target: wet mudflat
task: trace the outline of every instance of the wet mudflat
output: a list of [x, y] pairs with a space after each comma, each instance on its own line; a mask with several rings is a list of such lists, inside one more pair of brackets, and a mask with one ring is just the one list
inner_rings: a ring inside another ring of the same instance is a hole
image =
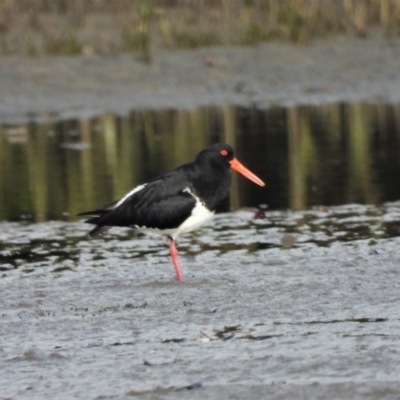
[[[222, 106], [229, 104], [248, 106], [253, 104], [261, 108], [279, 105], [286, 106], [344, 102], [369, 102], [398, 103], [400, 99], [400, 84], [398, 63], [400, 44], [399, 37], [389, 37], [378, 31], [365, 39], [346, 37], [332, 37], [313, 41], [305, 47], [283, 42], [274, 42], [252, 47], [218, 47], [193, 50], [159, 50], [153, 52], [153, 63], [149, 66], [130, 54], [108, 57], [96, 56], [27, 58], [15, 56], [3, 57], [0, 61], [0, 121], [10, 123], [36, 119], [40, 120], [77, 118], [85, 118], [107, 112], [123, 115], [134, 109], [158, 109], [163, 108], [188, 109], [200, 106]], [[207, 62], [207, 58], [213, 61], [212, 67]]]
[[87, 225], [80, 223], [48, 222], [38, 224], [1, 222], [0, 238], [1, 294], [2, 292], [0, 359], [2, 373], [0, 377], [1, 398], [111, 399], [116, 398], [263, 398], [367, 398], [397, 398], [400, 392], [399, 312], [400, 206], [398, 201], [381, 207], [353, 205], [317, 209], [304, 212], [266, 211], [266, 218], [256, 219], [252, 210], [218, 214], [212, 224], [182, 238], [179, 246], [186, 282], [176, 283], [164, 239], [139, 237], [129, 230], [114, 230], [100, 238], [87, 239]]

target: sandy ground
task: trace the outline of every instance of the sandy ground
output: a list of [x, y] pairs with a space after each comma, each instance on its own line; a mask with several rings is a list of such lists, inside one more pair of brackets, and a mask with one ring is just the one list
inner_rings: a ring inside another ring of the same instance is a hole
[[94, 56], [29, 58], [5, 57], [0, 60], [0, 120], [26, 119], [28, 113], [56, 113], [60, 118], [92, 115], [107, 111], [123, 113], [135, 108], [187, 108], [204, 105], [245, 104], [254, 103], [263, 108], [275, 104], [282, 105], [311, 104], [343, 101], [400, 102], [400, 38], [387, 38], [377, 33], [367, 39], [345, 38], [333, 38], [315, 41], [308, 46], [302, 47], [286, 43], [268, 43], [256, 47], [234, 48], [207, 48], [190, 51], [158, 51], [153, 54], [154, 63], [150, 66], [143, 64], [137, 56], [123, 55], [112, 57], [100, 57]]

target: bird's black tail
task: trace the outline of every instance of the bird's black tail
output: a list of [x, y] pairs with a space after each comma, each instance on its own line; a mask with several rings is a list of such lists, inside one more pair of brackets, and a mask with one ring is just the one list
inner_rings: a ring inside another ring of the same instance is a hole
[[114, 201], [114, 202], [100, 209], [84, 212], [76, 215], [79, 216], [84, 216], [91, 217], [83, 222], [87, 223], [92, 224], [98, 225], [90, 231], [87, 235], [94, 236], [100, 234], [112, 228], [112, 226], [101, 225], [101, 221], [102, 217], [112, 211], [115, 207], [118, 201]]

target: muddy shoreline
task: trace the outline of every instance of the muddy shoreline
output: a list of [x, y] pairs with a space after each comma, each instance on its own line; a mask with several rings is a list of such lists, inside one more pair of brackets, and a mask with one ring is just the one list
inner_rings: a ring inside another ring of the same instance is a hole
[[[161, 238], [137, 237], [131, 231], [120, 229], [91, 240], [86, 237], [87, 227], [82, 223], [49, 222], [38, 224], [2, 222], [0, 233], [3, 257], [9, 255], [9, 267], [2, 265], [0, 287], [2, 295], [0, 345], [0, 399], [128, 399], [135, 397], [146, 399], [219, 399], [223, 398], [260, 399], [267, 393], [269, 399], [345, 399], [394, 399], [400, 394], [398, 341], [399, 337], [399, 237], [377, 238], [384, 233], [371, 227], [377, 239], [340, 240], [344, 231], [328, 237], [323, 228], [329, 220], [355, 227], [367, 224], [377, 227], [400, 221], [400, 203], [387, 203], [385, 212], [366, 206], [342, 206], [323, 211], [297, 212], [266, 212], [267, 219], [253, 220], [253, 212], [245, 211], [216, 215], [214, 225], [184, 236], [180, 242], [181, 264], [186, 281], [177, 282], [168, 256], [167, 243]], [[285, 231], [297, 224], [302, 228], [294, 237], [293, 248], [280, 246]], [[378, 215], [371, 219], [371, 210]]]
[[[372, 223], [369, 206], [344, 206], [325, 211], [287, 213], [271, 212], [263, 220], [253, 220], [253, 213], [246, 211], [216, 215], [214, 225], [183, 237], [180, 243], [181, 264], [186, 281], [177, 283], [167, 252], [167, 243], [161, 238], [136, 237], [129, 231], [121, 229], [92, 240], [86, 238], [87, 227], [81, 223], [46, 222], [41, 224], [1, 223], [0, 240], [8, 245], [7, 254], [21, 255], [13, 261], [19, 267], [2, 271], [0, 282], [2, 297], [0, 348], [0, 399], [128, 399], [134, 397], [146, 399], [219, 399], [223, 398], [260, 399], [267, 393], [269, 399], [352, 398], [389, 399], [398, 398], [400, 365], [398, 352], [399, 328], [399, 237], [376, 240], [365, 239], [342, 241], [340, 231], [329, 237], [323, 233], [323, 226], [330, 220], [351, 226], [378, 225], [400, 220], [400, 204], [387, 204], [387, 210]], [[299, 224], [303, 227], [294, 236], [295, 246], [285, 248], [280, 245], [284, 232]], [[300, 224], [313, 214], [313, 223]], [[26, 259], [23, 248], [33, 255]], [[259, 247], [258, 242], [270, 245]]]
[[31, 58], [12, 56], [0, 59], [0, 121], [7, 122], [36, 118], [50, 118], [86, 117], [106, 112], [124, 114], [133, 109], [148, 108], [191, 108], [201, 106], [220, 106], [228, 104], [248, 105], [252, 104], [261, 107], [338, 102], [382, 102], [395, 103], [400, 101], [400, 71], [398, 67], [400, 52], [400, 38], [386, 38], [382, 34], [376, 33], [365, 39], [339, 37], [317, 40], [303, 47], [288, 43], [268, 43], [253, 47], [218, 47], [187, 51], [183, 50], [169, 51], [158, 50], [153, 52], [154, 63], [148, 67], [136, 55], [118, 55], [113, 57], [88, 56]]

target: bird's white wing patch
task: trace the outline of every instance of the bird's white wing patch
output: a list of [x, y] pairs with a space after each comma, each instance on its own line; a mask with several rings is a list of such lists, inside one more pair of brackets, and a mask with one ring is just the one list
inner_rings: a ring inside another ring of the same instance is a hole
[[118, 202], [115, 207], [116, 208], [126, 201], [130, 196], [139, 191], [145, 188], [147, 184], [143, 184], [136, 187], [127, 194], [120, 200]]

